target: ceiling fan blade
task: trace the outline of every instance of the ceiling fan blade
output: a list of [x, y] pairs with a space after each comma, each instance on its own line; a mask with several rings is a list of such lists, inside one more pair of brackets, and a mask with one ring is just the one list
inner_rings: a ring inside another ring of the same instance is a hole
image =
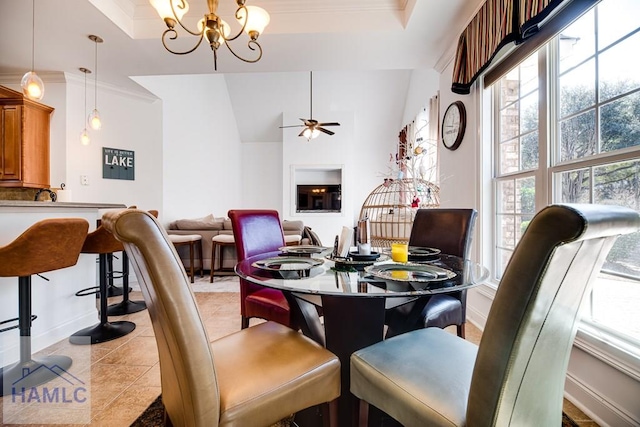
[[319, 123], [316, 125], [321, 126], [340, 126], [340, 123], [336, 122], [329, 122], [327, 123]]
[[329, 135], [334, 135], [334, 132], [328, 130], [318, 126], [315, 128], [320, 131]]
[[298, 136], [300, 137], [304, 136], [304, 133], [306, 129], [302, 131]]
[[301, 127], [305, 127], [305, 125], [290, 125], [288, 126], [281, 126], [278, 128], [286, 128]]

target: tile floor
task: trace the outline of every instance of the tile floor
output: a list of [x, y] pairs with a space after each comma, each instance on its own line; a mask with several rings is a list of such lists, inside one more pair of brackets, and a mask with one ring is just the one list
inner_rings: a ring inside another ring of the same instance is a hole
[[[149, 405], [161, 392], [161, 388], [157, 350], [152, 327], [147, 310], [134, 314], [110, 318], [110, 320], [128, 320], [136, 323], [136, 329], [126, 336], [109, 342], [88, 346], [75, 346], [64, 340], [42, 351], [42, 354], [64, 354], [72, 357], [79, 352], [84, 352], [80, 360], [89, 360], [86, 354], [90, 352], [90, 363], [74, 363], [69, 372], [80, 375], [90, 372], [91, 384], [91, 422], [87, 424], [73, 424], [74, 411], [65, 410], [60, 416], [62, 421], [74, 426], [129, 426]], [[240, 324], [238, 292], [196, 292], [196, 297], [211, 340], [239, 330]], [[565, 400], [565, 410], [579, 426], [598, 426], [578, 409]], [[477, 344], [480, 340], [481, 332], [469, 323], [467, 329], [467, 339]], [[2, 410], [0, 414], [0, 425], [20, 425], [12, 424], [11, 411]], [[31, 418], [22, 411], [19, 417], [14, 419], [24, 423]], [[131, 299], [136, 300], [142, 299], [139, 292], [131, 292]], [[226, 283], [221, 290], [233, 290], [232, 283]], [[119, 302], [121, 297], [111, 298], [110, 303]], [[38, 411], [34, 411], [31, 416], [37, 416]], [[29, 426], [34, 427], [31, 419]], [[455, 333], [455, 328], [450, 329]]]

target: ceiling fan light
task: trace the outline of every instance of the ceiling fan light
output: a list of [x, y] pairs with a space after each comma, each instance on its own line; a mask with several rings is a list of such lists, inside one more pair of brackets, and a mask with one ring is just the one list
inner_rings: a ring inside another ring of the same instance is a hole
[[[176, 19], [181, 20], [183, 16], [187, 13], [189, 9], [189, 3], [185, 0], [149, 0], [149, 2], [154, 8], [160, 17], [166, 22], [167, 19], [173, 20]], [[173, 2], [173, 10], [171, 5]]]
[[[264, 30], [270, 21], [270, 17], [267, 11], [257, 6], [246, 6], [246, 11], [248, 15], [248, 19], [246, 24], [244, 30], [252, 39], [257, 39], [258, 37]], [[241, 25], [243, 25], [246, 18], [244, 9], [240, 9], [238, 12], [238, 20]]]
[[44, 86], [43, 82], [39, 76], [33, 71], [28, 71], [23, 77], [21, 81], [21, 85], [24, 95], [30, 99], [38, 101], [42, 99], [44, 95]]
[[309, 140], [314, 139], [318, 137], [320, 133], [317, 129], [307, 128], [303, 130], [303, 136]]

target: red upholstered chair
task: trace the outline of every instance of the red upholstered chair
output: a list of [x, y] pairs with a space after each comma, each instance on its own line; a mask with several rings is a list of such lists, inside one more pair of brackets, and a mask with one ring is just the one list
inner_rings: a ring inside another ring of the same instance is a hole
[[[467, 259], [469, 255], [473, 231], [477, 214], [476, 209], [419, 209], [414, 220], [409, 241], [409, 246], [430, 247], [440, 249], [443, 254], [458, 256]], [[412, 330], [429, 327], [438, 327], [443, 328], [456, 324], [458, 336], [464, 338], [465, 334], [466, 312], [466, 290], [446, 294], [439, 294], [398, 307], [387, 312], [387, 323], [389, 327], [386, 337], [389, 337]]]
[[[229, 210], [228, 215], [231, 220], [237, 254], [238, 262], [250, 257], [264, 253], [276, 251], [281, 247], [285, 246], [284, 236], [280, 219], [277, 210]], [[243, 329], [248, 327], [250, 318], [260, 318], [277, 322], [286, 326], [292, 326], [289, 304], [281, 291], [260, 286], [240, 279], [241, 312]]]

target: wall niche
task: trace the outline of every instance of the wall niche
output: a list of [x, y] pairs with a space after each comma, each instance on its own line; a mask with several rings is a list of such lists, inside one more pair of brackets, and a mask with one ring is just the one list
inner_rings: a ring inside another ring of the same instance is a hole
[[301, 165], [294, 165], [292, 168], [292, 174], [291, 197], [292, 207], [291, 211], [292, 215], [313, 214], [342, 214], [343, 170], [342, 165], [305, 166]]

